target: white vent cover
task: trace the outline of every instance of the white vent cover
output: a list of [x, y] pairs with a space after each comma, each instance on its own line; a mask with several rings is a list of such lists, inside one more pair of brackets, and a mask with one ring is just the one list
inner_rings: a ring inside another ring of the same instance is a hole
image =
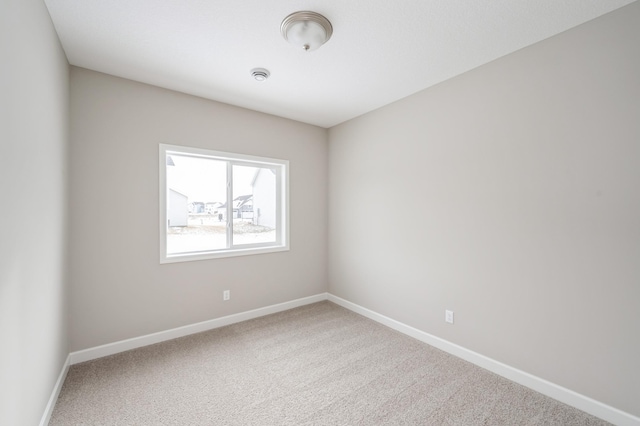
[[267, 69], [261, 68], [255, 68], [251, 70], [251, 74], [253, 78], [257, 81], [264, 81], [269, 78], [270, 74], [270, 73]]

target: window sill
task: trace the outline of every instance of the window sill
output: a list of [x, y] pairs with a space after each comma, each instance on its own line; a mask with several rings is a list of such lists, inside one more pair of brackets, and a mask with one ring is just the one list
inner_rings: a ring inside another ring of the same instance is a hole
[[271, 246], [269, 247], [254, 247], [243, 249], [224, 250], [207, 252], [188, 253], [174, 254], [176, 255], [161, 256], [160, 264], [162, 264], [206, 260], [243, 256], [265, 254], [278, 252], [289, 251], [289, 246]]

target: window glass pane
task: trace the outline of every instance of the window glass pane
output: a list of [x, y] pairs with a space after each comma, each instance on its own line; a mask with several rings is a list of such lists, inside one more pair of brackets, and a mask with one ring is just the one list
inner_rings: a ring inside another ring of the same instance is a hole
[[160, 213], [160, 263], [168, 263], [270, 253], [289, 250], [288, 169], [289, 161], [179, 146], [160, 144], [160, 191], [159, 195]]
[[268, 243], [276, 242], [277, 214], [276, 170], [271, 168], [232, 165], [233, 179], [233, 234], [233, 244], [238, 245]]
[[167, 194], [167, 255], [174, 254], [222, 249], [227, 248], [227, 224], [226, 201], [227, 162], [206, 158], [170, 154], [166, 156], [167, 161], [166, 170]]

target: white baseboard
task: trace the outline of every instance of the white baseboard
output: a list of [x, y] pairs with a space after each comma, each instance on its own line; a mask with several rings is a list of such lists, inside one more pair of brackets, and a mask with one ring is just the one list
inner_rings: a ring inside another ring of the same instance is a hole
[[65, 381], [70, 364], [70, 355], [68, 355], [64, 363], [46, 407], [40, 422], [39, 425], [42, 426], [46, 426], [48, 425], [64, 381]]
[[318, 302], [328, 300], [350, 310], [407, 335], [495, 373], [508, 379], [576, 408], [619, 426], [640, 426], [640, 418], [573, 391], [450, 342], [328, 293], [316, 295], [202, 322], [100, 346], [70, 353], [64, 365], [39, 426], [47, 426], [54, 406], [70, 365], [91, 360], [129, 350], [205, 331]]
[[71, 365], [145, 346], [205, 331], [248, 320], [275, 313], [326, 300], [328, 297], [327, 292], [316, 295], [274, 305], [210, 320], [138, 337], [128, 339], [83, 350], [70, 353], [69, 356]]
[[485, 356], [435, 336], [402, 323], [336, 296], [328, 293], [328, 300], [350, 310], [414, 338], [488, 370], [499, 375], [559, 401], [619, 426], [640, 426], [640, 418], [548, 381]]

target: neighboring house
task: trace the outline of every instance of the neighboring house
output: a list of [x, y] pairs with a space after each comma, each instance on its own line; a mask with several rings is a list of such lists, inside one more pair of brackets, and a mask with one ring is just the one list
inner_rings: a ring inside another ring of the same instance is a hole
[[189, 213], [198, 214], [205, 213], [205, 203], [201, 202], [193, 202], [188, 205]]
[[276, 228], [276, 199], [274, 195], [276, 192], [276, 176], [274, 170], [265, 168], [258, 168], [252, 182], [253, 198], [253, 210], [254, 208], [253, 220], [254, 224], [274, 229]]
[[188, 214], [188, 199], [186, 195], [172, 189], [169, 189], [168, 206], [167, 218], [169, 227], [182, 227], [187, 226]]
[[205, 204], [205, 213], [212, 215], [212, 214], [216, 214], [219, 212], [217, 211], [223, 204], [224, 203], [216, 202], [208, 202], [206, 203]]
[[233, 214], [234, 218], [251, 219], [253, 218], [253, 204], [252, 195], [244, 195], [236, 197], [233, 201]]
[[215, 210], [214, 210], [213, 214], [217, 216], [220, 221], [226, 221], [227, 219], [227, 204], [223, 203]]
[[[253, 214], [252, 195], [244, 195], [240, 196], [233, 200], [233, 209], [232, 218], [253, 219]], [[218, 215], [219, 220], [226, 220], [227, 214], [227, 204], [225, 203], [218, 206], [213, 212], [214, 215]]]

